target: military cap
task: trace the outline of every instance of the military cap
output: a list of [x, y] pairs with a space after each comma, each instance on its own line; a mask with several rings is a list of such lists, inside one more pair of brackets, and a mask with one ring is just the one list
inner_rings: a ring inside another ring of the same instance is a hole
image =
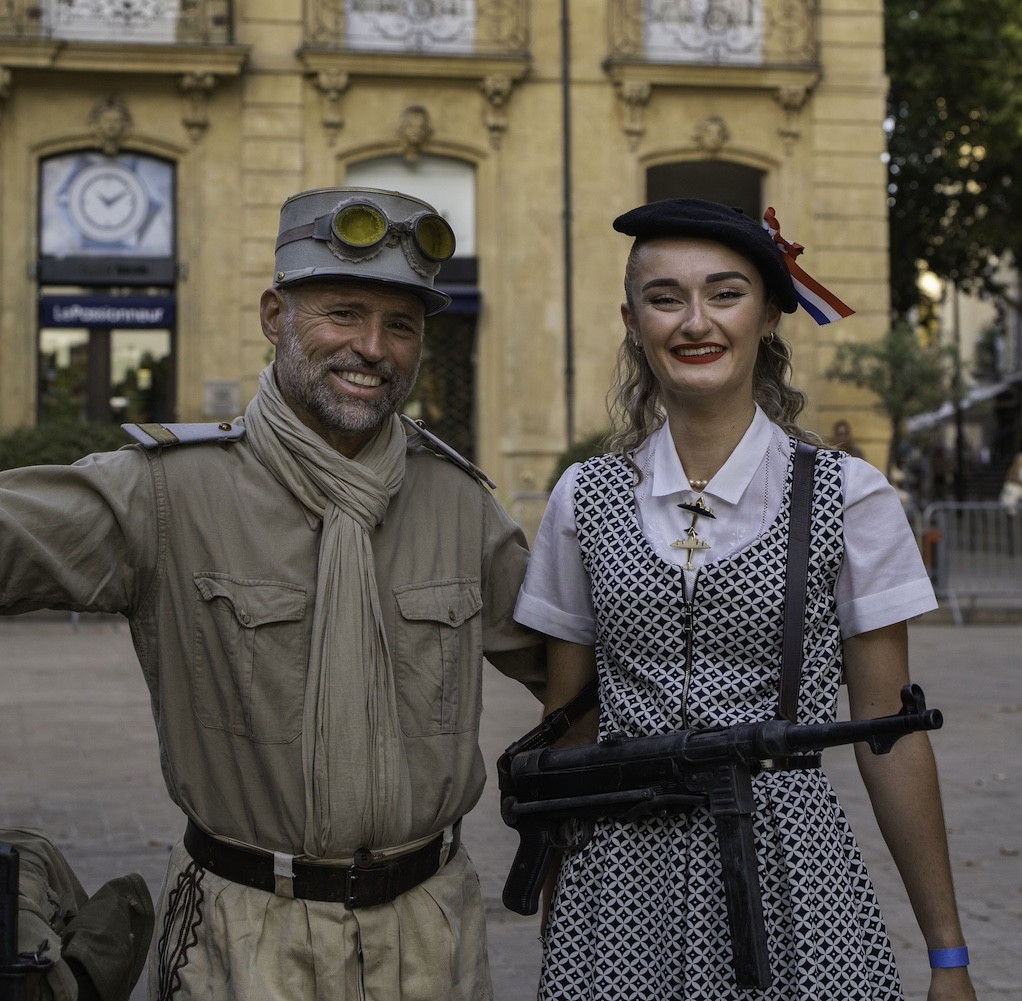
[[274, 285], [282, 288], [302, 281], [345, 278], [392, 286], [410, 291], [424, 301], [427, 316], [440, 311], [451, 303], [451, 297], [433, 285], [442, 263], [455, 253], [455, 236], [450, 226], [429, 203], [399, 192], [359, 187], [311, 189], [288, 198], [281, 208], [279, 234], [276, 242]]

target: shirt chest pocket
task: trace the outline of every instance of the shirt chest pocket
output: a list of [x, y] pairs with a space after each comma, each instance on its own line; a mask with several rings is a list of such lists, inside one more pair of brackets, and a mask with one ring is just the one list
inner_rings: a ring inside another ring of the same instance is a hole
[[242, 579], [219, 573], [194, 574], [196, 590], [195, 645], [193, 688], [193, 708], [198, 720], [206, 727], [223, 730], [263, 743], [288, 742], [300, 735], [302, 727], [306, 655], [305, 625], [306, 593], [302, 587], [284, 582]]
[[481, 706], [482, 627], [480, 613], [483, 598], [476, 578], [458, 578], [410, 584], [397, 588], [393, 591], [399, 612], [394, 655], [399, 715], [403, 732], [408, 736], [425, 736], [469, 731], [476, 727]]

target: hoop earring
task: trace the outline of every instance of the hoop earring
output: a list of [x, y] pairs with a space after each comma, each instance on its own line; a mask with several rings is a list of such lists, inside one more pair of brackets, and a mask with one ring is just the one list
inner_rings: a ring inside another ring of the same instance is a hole
[[767, 337], [762, 338], [762, 343], [769, 345], [774, 341], [775, 337], [775, 331], [770, 331]]

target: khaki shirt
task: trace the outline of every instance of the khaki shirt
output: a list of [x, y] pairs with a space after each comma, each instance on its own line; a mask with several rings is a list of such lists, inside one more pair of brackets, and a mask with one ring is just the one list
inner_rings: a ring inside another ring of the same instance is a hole
[[[234, 444], [194, 444], [147, 451], [138, 446], [92, 455], [69, 467], [32, 467], [0, 473], [0, 611], [7, 614], [45, 607], [122, 613], [129, 619], [139, 661], [150, 689], [166, 783], [172, 799], [205, 830], [270, 850], [296, 854], [303, 844], [305, 817], [301, 730], [321, 525], [264, 469], [244, 440]], [[485, 769], [478, 745], [482, 657], [541, 696], [544, 676], [538, 637], [511, 618], [528, 555], [522, 534], [480, 483], [458, 467], [429, 453], [410, 451], [403, 484], [373, 538], [376, 571], [414, 797], [406, 842], [438, 832], [472, 809], [483, 789]], [[360, 846], [342, 830], [329, 855], [347, 858]]]

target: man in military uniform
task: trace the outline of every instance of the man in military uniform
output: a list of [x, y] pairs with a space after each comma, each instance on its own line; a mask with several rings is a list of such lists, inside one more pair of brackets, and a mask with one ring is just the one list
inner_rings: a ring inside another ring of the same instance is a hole
[[478, 745], [482, 658], [541, 693], [545, 675], [538, 638], [511, 618], [527, 557], [523, 535], [489, 494], [474, 467], [406, 430], [396, 414], [417, 376], [426, 319], [450, 301], [433, 284], [440, 262], [454, 254], [454, 233], [429, 205], [399, 193], [336, 187], [303, 192], [283, 203], [273, 282], [260, 299], [261, 328], [277, 352], [243, 418], [224, 425], [144, 425], [133, 430], [141, 445], [87, 457], [70, 467], [36, 467], [0, 473], [0, 611], [10, 614], [48, 606], [126, 615], [150, 691], [168, 791], [187, 816], [185, 835], [172, 853], [149, 960], [150, 999], [486, 999], [491, 997], [479, 883], [460, 841], [460, 819], [480, 798], [485, 772]]

